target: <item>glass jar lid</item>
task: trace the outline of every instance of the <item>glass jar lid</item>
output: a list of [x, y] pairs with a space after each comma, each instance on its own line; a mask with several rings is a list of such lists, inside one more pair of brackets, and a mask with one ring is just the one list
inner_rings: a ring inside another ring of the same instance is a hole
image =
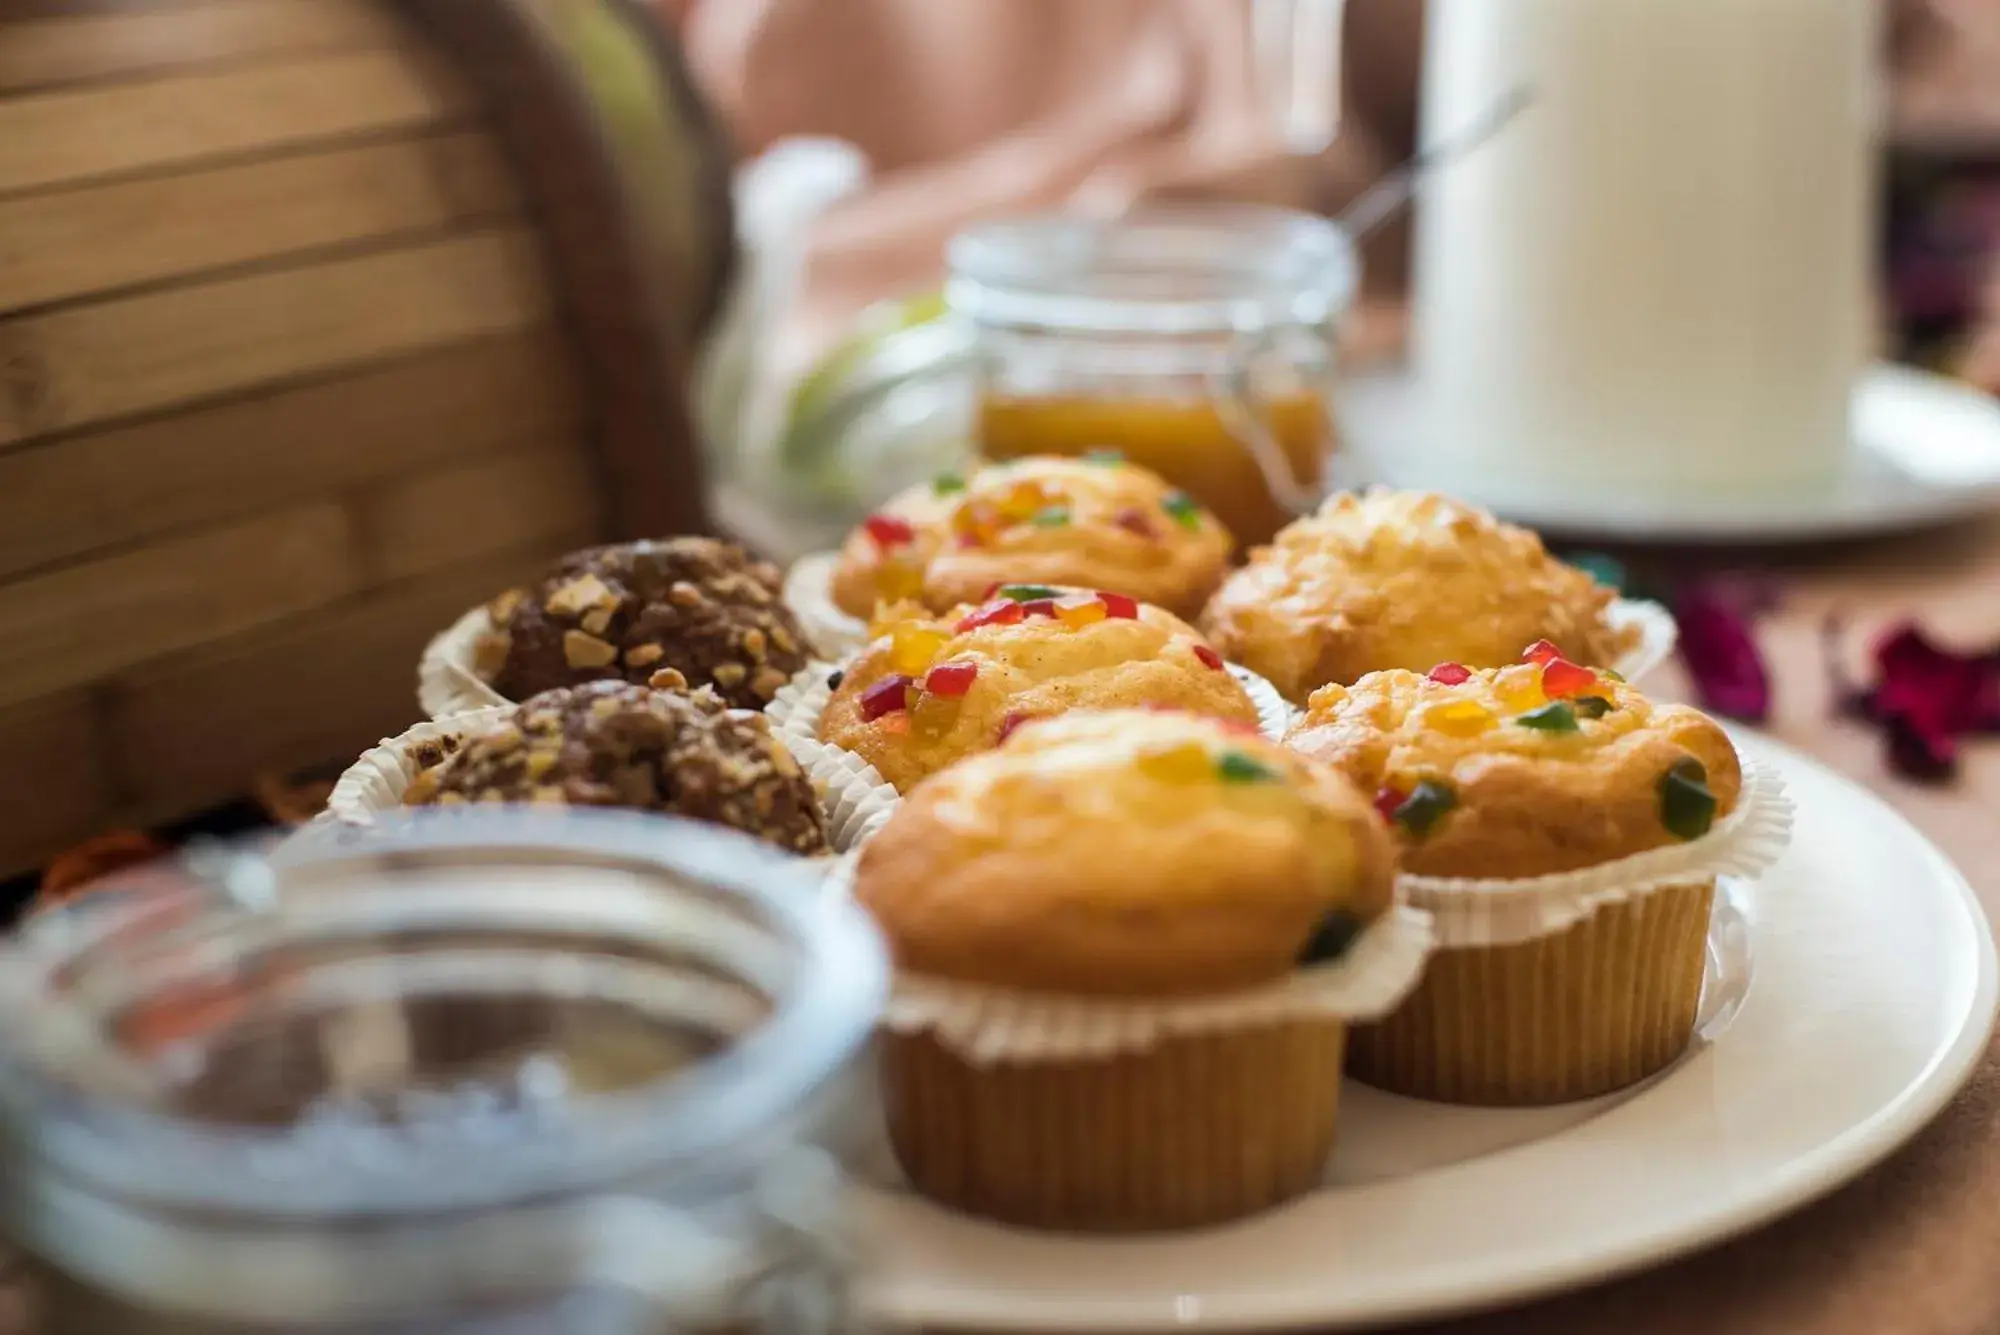
[[1324, 324], [1341, 314], [1352, 297], [1359, 271], [1352, 243], [1343, 228], [1323, 218], [1279, 209], [1222, 205], [1150, 209], [1111, 220], [1052, 214], [989, 224], [959, 234], [948, 247], [947, 303], [954, 312], [980, 325], [1053, 331], [1174, 336], [1202, 336]]

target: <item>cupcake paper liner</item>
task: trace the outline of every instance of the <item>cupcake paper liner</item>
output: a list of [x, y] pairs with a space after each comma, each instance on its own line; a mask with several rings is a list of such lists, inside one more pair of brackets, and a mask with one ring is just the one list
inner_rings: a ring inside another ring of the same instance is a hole
[[1640, 634], [1636, 645], [1611, 666], [1630, 682], [1637, 682], [1663, 664], [1674, 653], [1678, 638], [1678, 627], [1670, 611], [1659, 603], [1645, 600], [1618, 599], [1609, 610], [1606, 619], [1614, 629], [1636, 628]]
[[[336, 781], [322, 819], [363, 826], [372, 824], [377, 815], [402, 809], [404, 796], [419, 770], [407, 753], [416, 744], [448, 736], [468, 737], [500, 725], [513, 715], [514, 705], [482, 709], [423, 723], [364, 752]], [[897, 795], [865, 762], [838, 749], [826, 747], [810, 739], [778, 733], [774, 732], [820, 790], [830, 846], [835, 855], [855, 849], [886, 819]]]
[[513, 703], [495, 690], [473, 670], [478, 641], [493, 629], [486, 607], [482, 606], [470, 610], [429, 642], [420, 659], [418, 671], [418, 696], [421, 709], [434, 720]]
[[824, 551], [800, 557], [786, 572], [781, 598], [798, 619], [809, 640], [821, 653], [830, 657], [844, 657], [868, 642], [868, 622], [844, 611], [832, 600], [831, 577], [839, 558], [839, 552]]
[[1572, 872], [1522, 879], [1447, 878], [1406, 874], [1398, 878], [1398, 896], [1433, 916], [1439, 949], [1512, 945], [1554, 935], [1590, 917], [1602, 907], [1642, 897], [1664, 887], [1712, 881], [1719, 876], [1752, 877], [1769, 867], [1788, 846], [1794, 809], [1775, 770], [1766, 765], [1747, 761], [1738, 807], [1700, 838]]

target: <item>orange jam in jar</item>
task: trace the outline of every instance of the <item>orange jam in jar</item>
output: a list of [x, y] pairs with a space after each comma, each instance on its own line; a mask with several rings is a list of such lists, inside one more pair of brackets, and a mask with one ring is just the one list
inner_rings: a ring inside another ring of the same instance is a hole
[[961, 234], [950, 247], [949, 306], [972, 333], [978, 379], [977, 437], [981, 453], [990, 458], [1112, 450], [1167, 477], [1219, 515], [1243, 547], [1263, 542], [1292, 518], [1313, 508], [1323, 494], [1326, 460], [1333, 446], [1334, 336], [1353, 290], [1355, 267], [1347, 236], [1326, 220], [1263, 208], [1217, 207], [1144, 213], [1107, 221], [1056, 216], [989, 225]]

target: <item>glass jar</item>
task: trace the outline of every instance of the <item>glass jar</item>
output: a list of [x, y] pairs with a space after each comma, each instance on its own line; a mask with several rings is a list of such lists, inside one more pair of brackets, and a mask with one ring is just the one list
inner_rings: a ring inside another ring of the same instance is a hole
[[1357, 263], [1345, 232], [1325, 219], [1272, 209], [1221, 206], [1144, 212], [1113, 220], [1050, 216], [986, 225], [961, 234], [949, 246], [948, 306], [974, 333], [978, 379], [977, 442], [987, 458], [1111, 448], [1161, 473], [1214, 510], [1243, 545], [1258, 543], [1321, 500], [1334, 434], [1335, 337], [1354, 290]]
[[884, 949], [859, 909], [820, 894], [816, 871], [729, 831], [631, 814], [483, 810], [410, 816], [368, 832], [317, 836], [267, 862], [231, 856], [176, 893], [108, 894], [31, 924], [0, 958], [0, 1142], [5, 1230], [26, 1255], [40, 1335], [471, 1335], [840, 1329], [848, 1315], [837, 1162], [847, 1146], [855, 1063], [887, 988]]

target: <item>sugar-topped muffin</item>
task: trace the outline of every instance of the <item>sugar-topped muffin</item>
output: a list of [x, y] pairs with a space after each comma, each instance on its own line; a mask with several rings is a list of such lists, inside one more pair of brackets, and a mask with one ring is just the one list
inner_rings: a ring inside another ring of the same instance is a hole
[[984, 466], [967, 477], [950, 473], [903, 492], [855, 530], [845, 542], [831, 577], [832, 600], [852, 616], [868, 619], [879, 604], [915, 599], [937, 613], [974, 600], [999, 582], [1036, 582], [1108, 589], [1192, 617], [1220, 582], [1232, 547], [1230, 535], [1213, 515], [1150, 471], [1108, 454], [1078, 459], [1037, 456]]
[[730, 709], [708, 688], [689, 692], [678, 674], [664, 673], [662, 690], [611, 680], [545, 691], [520, 704], [502, 725], [410, 757], [421, 769], [404, 796], [407, 805], [451, 805], [470, 802], [528, 802], [619, 807], [684, 816], [732, 827], [805, 856], [827, 851], [822, 805], [812, 782], [760, 714]]
[[909, 617], [895, 619], [837, 675], [818, 727], [818, 738], [867, 759], [897, 790], [906, 792], [922, 778], [968, 755], [991, 748], [1023, 721], [1080, 708], [1155, 707], [1188, 710], [1254, 730], [1259, 717], [1250, 696], [1193, 628], [1169, 612], [1116, 593], [1042, 585], [1002, 585], [989, 600], [932, 618], [911, 608]]
[[[1001, 747], [930, 777], [905, 799], [860, 854], [853, 891], [881, 925], [904, 976], [992, 988], [1006, 995], [1097, 999], [1114, 1004], [1187, 1003], [1265, 986], [1340, 957], [1392, 905], [1393, 845], [1365, 798], [1338, 774], [1267, 741], [1189, 714], [1131, 711], [1074, 713], [1022, 727]], [[1116, 1230], [1201, 1226], [1263, 1209], [1317, 1184], [1334, 1136], [1346, 1022], [1336, 1014], [1169, 1031], [1137, 1052], [971, 1060], [928, 1033], [885, 1033], [882, 1069], [891, 1142], [916, 1189], [958, 1209], [1035, 1227]]]
[[[1337, 767], [1374, 798], [1398, 841], [1403, 869], [1418, 876], [1478, 879], [1479, 885], [1451, 894], [1450, 916], [1440, 916], [1441, 945], [1417, 991], [1384, 1023], [1356, 1030], [1351, 1058], [1357, 1076], [1400, 1092], [1461, 1103], [1546, 1103], [1593, 1096], [1633, 1083], [1677, 1058], [1689, 1042], [1699, 1002], [1714, 875], [1620, 893], [1582, 917], [1554, 913], [1547, 928], [1537, 925], [1534, 878], [1603, 868], [1607, 889], [1623, 890], [1615, 864], [1634, 855], [1699, 840], [1735, 810], [1745, 787], [1742, 766], [1724, 730], [1691, 707], [1655, 703], [1611, 674], [1569, 662], [1544, 642], [1523, 663], [1479, 671], [1444, 663], [1427, 675], [1394, 669], [1319, 689], [1285, 741], [1303, 754]], [[1457, 916], [1481, 928], [1456, 942]]]
[[1466, 504], [1433, 494], [1378, 489], [1331, 498], [1318, 513], [1289, 525], [1222, 584], [1206, 608], [1200, 624], [1223, 654], [1268, 678], [1290, 699], [1301, 702], [1321, 684], [1354, 682], [1369, 672], [1399, 668], [1421, 671], [1446, 660], [1484, 668], [1512, 662], [1526, 644], [1546, 639], [1574, 661], [1608, 666], [1636, 643], [1636, 630], [1614, 627], [1608, 618], [1616, 594], [1547, 552], [1538, 536]]
[[689, 536], [592, 548], [566, 556], [534, 585], [504, 593], [488, 607], [493, 629], [478, 646], [477, 672], [502, 696], [518, 702], [547, 689], [594, 680], [644, 682], [661, 669], [677, 670], [696, 686], [712, 686], [729, 705], [760, 709], [812, 656], [794, 614], [780, 601], [781, 572], [737, 545], [710, 538]]

